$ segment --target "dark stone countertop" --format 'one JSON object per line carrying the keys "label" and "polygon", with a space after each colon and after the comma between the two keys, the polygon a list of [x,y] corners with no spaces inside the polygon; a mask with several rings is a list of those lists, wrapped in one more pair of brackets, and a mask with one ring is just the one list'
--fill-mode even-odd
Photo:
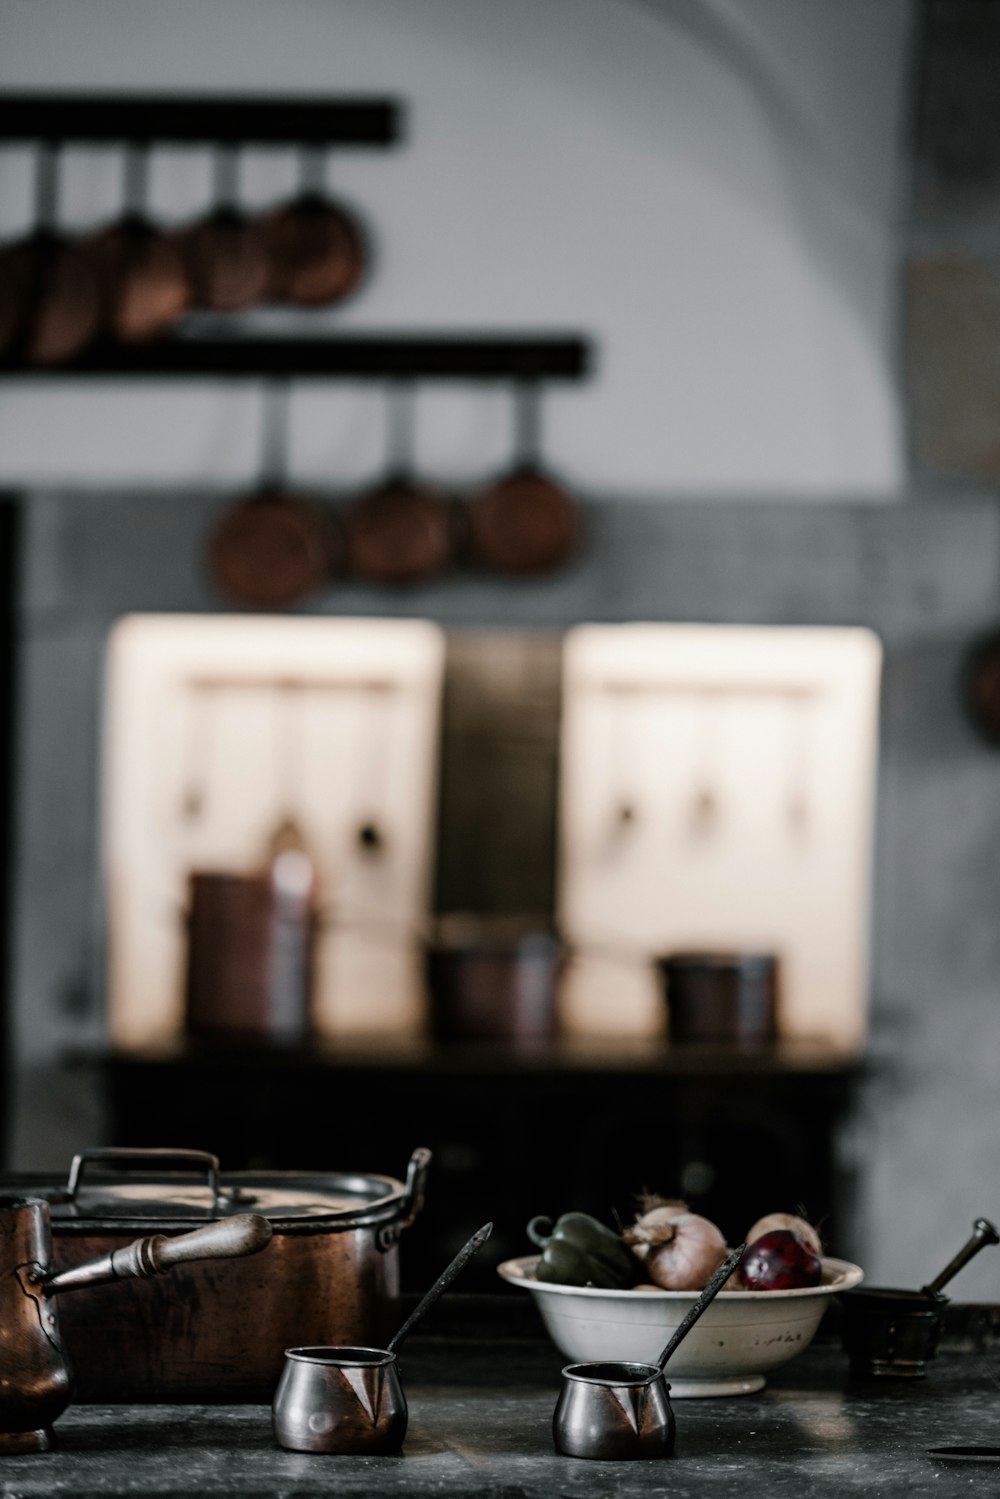
{"label": "dark stone countertop", "polygon": [[923,1381],[851,1388],[838,1345],[819,1342],[770,1378],[767,1389],[753,1396],[676,1402],[676,1456],[660,1462],[595,1463],[556,1456],[549,1429],[563,1360],[551,1344],[512,1325],[511,1334],[471,1340],[456,1336],[413,1337],[400,1358],[411,1418],[404,1456],[389,1458],[326,1457],[284,1452],[274,1443],[267,1406],[72,1406],[57,1423],[58,1450],[43,1455],[0,1458],[0,1494],[5,1499],[143,1495],[147,1499],[179,1499],[226,1495],[288,1499],[332,1493],[366,1499],[381,1496],[490,1496],[494,1499],[572,1499],[576,1496],[732,1496],[746,1480],[768,1498],[865,1495],[949,1498],[978,1486],[981,1492],[1000,1492],[1000,1465],[934,1463],[925,1449],[943,1444],[1000,1444],[1000,1344],[987,1337],[942,1351]]}

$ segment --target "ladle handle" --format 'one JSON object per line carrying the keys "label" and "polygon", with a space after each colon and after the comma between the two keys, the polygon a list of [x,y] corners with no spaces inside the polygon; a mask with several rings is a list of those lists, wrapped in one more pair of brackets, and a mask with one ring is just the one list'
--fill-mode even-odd
{"label": "ladle handle", "polygon": [[744,1242],[728,1256],[712,1277],[697,1300],[674,1332],[671,1338],[657,1360],[657,1368],[662,1372],[671,1356],[738,1266],[748,1245]]}
{"label": "ladle handle", "polygon": [[983,1217],[974,1221],[972,1236],[950,1262],[931,1283],[921,1288],[924,1295],[937,1296],[945,1285],[984,1247],[1000,1243],[1000,1234],[992,1223]]}
{"label": "ladle handle", "polygon": [[473,1235],[424,1296],[387,1346],[387,1352],[395,1352],[430,1307],[450,1285],[468,1262],[479,1250],[492,1233],[493,1224],[489,1221]]}
{"label": "ladle handle", "polygon": [[265,1248],[273,1233],[267,1218],[252,1213],[215,1221],[189,1233],[174,1237],[155,1235],[137,1240],[100,1258],[71,1268],[44,1282],[44,1291],[48,1295],[134,1278],[145,1278],[168,1271],[177,1265],[201,1260],[239,1257],[256,1253]]}

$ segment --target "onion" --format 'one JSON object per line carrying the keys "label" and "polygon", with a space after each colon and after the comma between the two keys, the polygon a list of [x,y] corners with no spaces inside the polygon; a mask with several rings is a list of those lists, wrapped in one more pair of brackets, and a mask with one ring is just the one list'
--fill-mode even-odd
{"label": "onion", "polygon": [[660,1243],[672,1241],[673,1235],[672,1225],[681,1217],[690,1214],[686,1203],[678,1200],[667,1200],[645,1193],[638,1201],[643,1212],[622,1235],[624,1242],[632,1247],[634,1253],[640,1260],[645,1261],[653,1248]]}
{"label": "onion", "polygon": [[714,1224],[697,1214],[682,1213],[660,1229],[662,1235],[656,1245],[650,1245],[645,1262],[645,1268],[650,1280],[666,1290],[701,1290],[727,1255],[726,1239]]}
{"label": "onion", "polygon": [[766,1215],[756,1222],[747,1233],[745,1241],[750,1246],[767,1233],[780,1230],[790,1232],[803,1242],[817,1255],[822,1255],[822,1248],[818,1233],[804,1218],[780,1212]]}

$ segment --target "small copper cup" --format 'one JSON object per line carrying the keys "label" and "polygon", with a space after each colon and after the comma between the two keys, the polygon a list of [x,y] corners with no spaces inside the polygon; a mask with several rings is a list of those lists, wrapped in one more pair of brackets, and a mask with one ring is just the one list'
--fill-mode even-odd
{"label": "small copper cup", "polygon": [[654,1364],[619,1362],[589,1362],[567,1366],[562,1372],[562,1386],[552,1421],[555,1450],[562,1455],[595,1460],[623,1460],[663,1458],[674,1452],[675,1420],[663,1371]]}
{"label": "small copper cup", "polygon": [[290,1450],[330,1454],[391,1454],[400,1452],[408,1424],[407,1405],[399,1379],[395,1352],[374,1348],[339,1346],[289,1348],[285,1353],[285,1364],[272,1405],[272,1421],[275,1438],[281,1446]]}

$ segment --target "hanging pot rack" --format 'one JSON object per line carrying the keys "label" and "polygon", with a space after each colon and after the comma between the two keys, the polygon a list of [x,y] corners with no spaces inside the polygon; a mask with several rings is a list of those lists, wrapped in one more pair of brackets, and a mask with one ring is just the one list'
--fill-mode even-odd
{"label": "hanging pot rack", "polygon": [[[135,347],[105,341],[88,346],[75,358],[51,365],[30,365],[14,355],[0,359],[0,377],[51,381],[70,377],[247,378],[287,376],[297,379],[527,381],[578,380],[588,375],[592,349],[586,337],[537,332],[402,334],[384,331],[346,336],[268,336],[234,330],[226,333],[179,332]],[[403,112],[400,102],[388,98],[288,99],[263,96],[206,97],[194,95],[142,96],[9,93],[0,98],[0,144],[216,145],[324,145],[334,148],[389,148],[401,140]]]}

